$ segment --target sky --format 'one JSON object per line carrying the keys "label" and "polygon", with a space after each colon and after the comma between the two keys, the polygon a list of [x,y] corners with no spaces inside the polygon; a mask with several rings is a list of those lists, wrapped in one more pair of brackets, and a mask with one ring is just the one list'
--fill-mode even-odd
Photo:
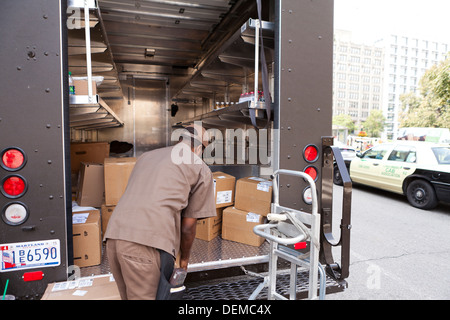
{"label": "sky", "polygon": [[353,37],[353,41],[371,44],[375,41],[381,39],[384,35],[393,34],[414,36],[420,38],[450,43],[450,0],[334,0],[335,12],[335,29],[340,29],[352,31]]}

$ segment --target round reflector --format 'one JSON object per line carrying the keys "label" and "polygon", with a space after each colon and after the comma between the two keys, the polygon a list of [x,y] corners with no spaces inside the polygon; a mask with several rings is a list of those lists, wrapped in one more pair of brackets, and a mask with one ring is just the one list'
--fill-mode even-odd
{"label": "round reflector", "polygon": [[312,163],[313,162],[317,161],[319,156],[318,148],[314,145],[308,145],[304,150],[303,154],[305,161]]}
{"label": "round reflector", "polygon": [[303,194],[303,200],[306,204],[311,205],[312,203],[312,194],[311,189],[312,188],[308,187],[304,189]]}
{"label": "round reflector", "polygon": [[314,166],[310,166],[306,168],[305,168],[304,172],[310,176],[315,182],[316,180],[318,175],[317,170]]}
{"label": "round reflector", "polygon": [[16,198],[21,196],[25,193],[27,185],[23,177],[17,176],[7,176],[3,181],[1,190],[3,194],[7,197],[12,198]]}
{"label": "round reflector", "polygon": [[28,210],[24,204],[20,203],[13,203],[6,205],[4,209],[3,210],[2,217],[5,223],[12,225],[18,225],[23,223],[27,220],[28,216]]}

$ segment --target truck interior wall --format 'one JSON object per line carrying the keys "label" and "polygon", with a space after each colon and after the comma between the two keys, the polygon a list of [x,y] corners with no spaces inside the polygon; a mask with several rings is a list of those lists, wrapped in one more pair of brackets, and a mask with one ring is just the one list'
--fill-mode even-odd
{"label": "truck interior wall", "polygon": [[114,108],[125,124],[123,127],[100,130],[98,134],[98,140],[111,142],[115,140],[128,142],[134,145],[134,156],[138,156],[147,151],[166,146],[169,132],[168,119],[169,115],[166,82],[165,80],[140,79],[129,79],[123,83],[124,99],[114,103],[108,102]]}

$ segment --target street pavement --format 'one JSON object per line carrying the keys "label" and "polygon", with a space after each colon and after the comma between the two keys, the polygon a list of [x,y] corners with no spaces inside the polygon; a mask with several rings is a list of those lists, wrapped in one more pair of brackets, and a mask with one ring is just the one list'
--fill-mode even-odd
{"label": "street pavement", "polygon": [[[407,202],[406,197],[360,185],[354,185],[352,197],[352,216],[350,270],[350,275],[347,280],[348,288],[343,292],[327,295],[326,300],[450,300],[450,204],[440,204],[436,209],[427,211],[414,208]],[[335,239],[339,234],[339,226],[342,202],[342,187],[334,186],[334,225]],[[335,260],[339,260],[340,249],[335,252]]]}

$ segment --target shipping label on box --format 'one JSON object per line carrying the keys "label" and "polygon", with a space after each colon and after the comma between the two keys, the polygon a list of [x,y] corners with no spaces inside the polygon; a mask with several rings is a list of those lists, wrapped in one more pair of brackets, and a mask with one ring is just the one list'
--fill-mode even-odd
{"label": "shipping label on box", "polygon": [[240,210],[256,213],[265,216],[270,213],[272,197],[272,181],[267,180],[259,177],[248,177],[239,179],[236,183],[235,207]]}
{"label": "shipping label on box", "polygon": [[235,181],[236,181],[235,177],[218,171],[213,173],[214,185],[214,189],[216,208],[220,208],[227,207],[233,205],[234,201],[235,193]]}
{"label": "shipping label on box", "polygon": [[228,240],[246,244],[254,246],[260,246],[264,242],[264,238],[257,235],[253,232],[253,228],[257,225],[262,224],[264,220],[263,216],[258,214],[239,210],[234,207],[229,207],[223,210],[222,227],[222,239]]}
{"label": "shipping label on box", "polygon": [[41,300],[121,300],[120,295],[115,281],[112,275],[98,275],[100,276],[87,277],[69,281],[52,283],[48,284],[47,288]]}

